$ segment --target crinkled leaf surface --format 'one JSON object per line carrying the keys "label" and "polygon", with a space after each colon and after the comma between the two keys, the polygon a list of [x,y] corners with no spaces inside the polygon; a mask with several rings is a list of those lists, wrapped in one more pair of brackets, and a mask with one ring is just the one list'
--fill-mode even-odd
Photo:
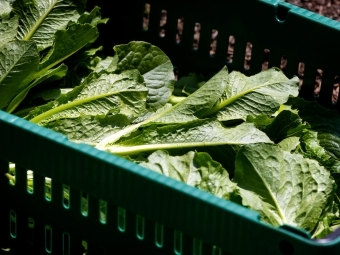
{"label": "crinkled leaf surface", "polygon": [[68,69],[66,65],[62,64],[60,66],[54,69],[49,70],[43,75],[38,78],[28,86],[24,89],[19,92],[11,101],[10,103],[6,109],[6,111],[11,113],[24,99],[27,95],[30,90],[31,89],[39,84],[43,83],[44,82],[49,82],[60,79],[64,76],[65,76]]}
{"label": "crinkled leaf surface", "polygon": [[160,149],[193,148],[191,147],[213,146],[227,144],[245,144],[261,142],[271,142],[267,136],[262,132],[254,127],[254,125],[249,123],[244,123],[234,128],[225,128],[218,120],[207,119],[203,120],[196,120],[181,124],[159,126],[155,125],[144,129],[140,135],[134,136],[131,139],[127,138],[112,145],[105,146],[106,150],[112,153],[123,155],[127,155],[134,154],[146,151],[152,151]]}
{"label": "crinkled leaf surface", "polygon": [[268,135],[271,140],[276,141],[280,141],[285,138],[289,137],[294,136],[300,137],[303,133],[304,130],[309,128],[311,127],[307,124],[303,124],[301,118],[296,114],[288,110],[283,110],[285,111],[280,112],[274,119],[272,123],[267,126],[263,131]]}
{"label": "crinkled leaf surface", "polygon": [[10,2],[8,2],[4,0],[0,0],[0,47],[6,43],[14,39],[17,33],[18,23],[18,17],[12,12],[11,11],[12,9],[9,3]]}
{"label": "crinkled leaf surface", "polygon": [[142,123],[140,122],[147,123],[152,117],[152,120],[154,116],[160,115],[164,112],[173,107],[172,106],[171,104],[166,104],[161,108],[154,112],[147,109],[136,118],[132,123],[135,124]]}
{"label": "crinkled leaf surface", "polygon": [[39,52],[53,44],[54,36],[57,30],[64,29],[70,21],[76,21],[85,8],[85,4],[86,0],[37,0],[33,1],[29,0],[16,0],[13,5],[13,8],[20,18],[20,23],[17,38],[25,40],[34,40],[37,44]]}
{"label": "crinkled leaf surface", "polygon": [[181,156],[170,156],[167,151],[159,150],[153,153],[148,157],[146,162],[140,163],[140,165],[159,173],[203,190],[222,198],[228,199],[234,191],[236,184],[230,181],[227,171],[217,162],[212,159],[207,153],[201,152],[195,152],[191,151]]}
{"label": "crinkled leaf surface", "polygon": [[195,92],[177,104],[167,111],[162,113],[162,116],[156,117],[158,118],[152,121],[154,123],[178,123],[185,122],[197,119],[203,117],[206,112],[218,101],[221,96],[227,85],[228,70],[224,67],[213,77],[207,82],[199,89]]}
{"label": "crinkled leaf surface", "polygon": [[106,137],[118,131],[124,127],[130,124],[130,120],[128,119],[126,115],[116,114],[117,115],[97,116],[82,116],[78,118],[70,119],[60,119],[48,123],[44,126],[58,132],[59,132],[67,136],[71,140],[75,142],[80,142],[84,143],[93,144],[97,143]]}
{"label": "crinkled leaf surface", "polygon": [[97,28],[92,26],[88,24],[72,24],[65,30],[58,30],[55,34],[55,38],[54,43],[52,47],[48,53],[44,58],[40,64],[39,67],[40,72],[46,72],[46,71],[60,63],[73,54],[88,44],[94,42],[98,36],[98,32]]}
{"label": "crinkled leaf surface", "polygon": [[259,212],[263,220],[276,226],[286,224],[299,227],[309,231],[313,230],[329,201],[333,199],[334,193],[334,182],[329,173],[325,168],[319,165],[316,161],[304,158],[302,155],[289,153],[272,144],[260,144],[252,144],[243,146],[237,154],[235,175],[233,179],[238,185],[243,205],[251,208]]}
{"label": "crinkled leaf surface", "polygon": [[289,110],[283,110],[278,113],[274,118],[269,117],[265,115],[260,115],[255,117],[251,116],[247,116],[247,122],[255,123],[258,128],[263,131],[269,136],[272,141],[278,142],[286,138],[293,136],[299,137],[302,136],[304,130],[311,127],[306,123],[302,123],[302,119],[295,113]]}
{"label": "crinkled leaf surface", "polygon": [[306,122],[310,125],[312,130],[317,132],[319,134],[317,136],[321,146],[335,159],[340,160],[340,117],[337,111],[327,109],[318,104],[317,102],[311,101],[308,102],[301,98],[291,98],[287,104],[292,105],[292,109],[298,109],[298,113],[301,119]]}
{"label": "crinkled leaf surface", "polygon": [[113,57],[109,56],[107,57],[106,58],[101,60],[96,66],[94,71],[99,73],[100,72],[107,69],[112,62],[113,61]]}
{"label": "crinkled leaf surface", "polygon": [[324,166],[326,169],[330,171],[332,176],[336,182],[337,186],[337,190],[336,192],[339,197],[340,195],[340,161],[329,154],[325,148],[321,146],[319,141],[317,132],[310,131],[306,131],[304,135],[300,139],[300,146],[294,152],[299,153],[306,157],[318,161],[320,165]]}
{"label": "crinkled leaf surface", "polygon": [[147,92],[142,77],[136,69],[118,74],[98,74],[94,73],[89,77],[80,85],[67,94],[48,104],[37,108],[26,117],[33,122],[42,124],[59,119],[80,117],[81,115],[90,116],[113,114],[124,114],[130,116],[138,116],[145,108],[145,100]]}
{"label": "crinkled leaf surface", "polygon": [[299,79],[296,77],[290,80],[284,75],[282,71],[276,68],[272,68],[250,77],[248,77],[239,72],[235,71],[229,74],[226,88],[223,95],[218,103],[211,109],[205,113],[205,116],[216,116],[219,120],[224,121],[239,119],[245,120],[248,115],[256,116],[262,114],[269,116],[276,112],[279,108],[279,106],[287,101],[290,95],[297,96],[298,94],[298,83]]}
{"label": "crinkled leaf surface", "polygon": [[274,118],[272,118],[266,115],[262,115],[254,116],[248,115],[246,121],[249,122],[253,123],[261,130],[265,130],[267,126],[271,124],[274,120]]}
{"label": "crinkled leaf surface", "polygon": [[0,109],[6,107],[12,98],[19,92],[25,88],[34,77],[38,70],[39,56],[35,43],[31,41],[12,41],[0,47]]}
{"label": "crinkled leaf surface", "polygon": [[328,168],[332,165],[330,165],[332,157],[327,152],[320,144],[317,132],[311,131],[306,131],[302,137],[300,139],[300,146],[298,150],[296,151],[302,154],[306,157],[317,160],[320,164],[324,166],[328,169],[333,171],[340,172],[340,169],[335,170],[337,169]]}
{"label": "crinkled leaf surface", "polygon": [[150,113],[151,114],[145,113],[142,117],[143,121],[128,127],[105,139],[97,145],[97,148],[104,149],[107,145],[112,144],[117,141],[121,137],[129,134],[142,126],[145,126],[157,123],[158,124],[164,124],[185,123],[190,121],[197,120],[218,101],[225,88],[228,72],[225,67],[206,83],[198,90],[177,104],[171,107],[166,105],[156,111],[156,114]]}
{"label": "crinkled leaf surface", "polygon": [[333,202],[332,207],[332,208],[325,216],[321,218],[313,234],[312,238],[323,238],[330,234],[340,227],[340,212],[337,204]]}
{"label": "crinkled leaf surface", "polygon": [[284,150],[290,152],[296,149],[297,147],[300,143],[300,138],[295,136],[294,136],[283,139],[280,143],[277,144]]}
{"label": "crinkled leaf surface", "polygon": [[228,171],[230,178],[232,178],[234,174],[235,166],[235,162],[236,156],[238,151],[242,145],[218,145],[220,146],[199,147],[195,148],[196,151],[201,152],[205,152],[209,154],[215,161],[217,161]]}
{"label": "crinkled leaf surface", "polygon": [[12,10],[12,8],[10,4],[7,0],[0,0],[0,19],[7,17],[11,12]]}
{"label": "crinkled leaf surface", "polygon": [[149,91],[147,99],[148,107],[155,110],[165,105],[168,101],[172,93],[174,85],[174,79],[173,66],[169,58],[157,47],[145,42],[133,41],[127,44],[114,46],[114,50],[118,59],[116,70],[116,72],[124,71],[125,70],[138,69],[143,76],[147,87]]}

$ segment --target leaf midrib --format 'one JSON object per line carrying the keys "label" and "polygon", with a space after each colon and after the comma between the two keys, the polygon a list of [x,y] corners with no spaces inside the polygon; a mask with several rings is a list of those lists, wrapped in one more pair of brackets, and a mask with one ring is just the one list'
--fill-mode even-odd
{"label": "leaf midrib", "polygon": [[[48,58],[43,60],[39,65],[40,66],[38,67],[43,69],[39,70],[38,76],[44,75],[43,74],[47,71],[71,56],[85,46],[83,43],[81,47],[75,47],[78,49],[72,48],[72,51],[67,55],[63,57],[56,60],[56,56],[55,58],[54,53],[55,48],[53,45],[51,50],[54,51],[48,57]],[[68,31],[66,30],[58,30],[61,32],[65,33]],[[51,57],[54,57],[54,60],[50,61]],[[94,31],[90,30],[92,31],[88,31],[88,33],[92,33]],[[85,26],[88,24],[82,25],[81,23],[81,26]],[[95,28],[91,26],[91,29]],[[49,65],[49,61],[51,62]],[[48,64],[46,67],[46,63]]]}
{"label": "leaf midrib", "polygon": [[[114,144],[117,141],[123,136],[128,134],[132,132],[140,127],[156,120],[163,117],[170,112],[176,111],[176,110],[188,101],[195,97],[197,93],[198,94],[202,92],[200,90],[196,90],[196,91],[177,104],[157,114],[156,114],[149,118],[141,122],[127,127],[127,128],[123,129],[116,133],[102,140],[96,147],[96,148],[101,149],[105,149],[106,146]],[[194,114],[193,115],[194,117],[198,119]]]}
{"label": "leaf midrib", "polygon": [[272,200],[274,203],[274,204],[278,211],[278,213],[280,217],[283,221],[285,223],[287,222],[286,218],[279,205],[277,200],[275,198],[274,194],[273,194],[271,189],[268,187],[267,182],[266,183],[262,177],[261,173],[257,171],[257,168],[253,166],[254,171],[255,171],[261,180],[265,187],[268,191]]}
{"label": "leaf midrib", "polygon": [[130,155],[143,152],[154,150],[171,149],[199,147],[214,146],[229,144],[234,145],[238,145],[243,143],[222,141],[220,142],[197,142],[177,143],[173,143],[151,144],[131,146],[114,145],[106,147],[106,150],[112,153],[120,155]]}
{"label": "leaf midrib", "polygon": [[268,83],[266,81],[266,83],[258,85],[233,96],[223,101],[219,104],[215,106],[203,114],[203,117],[206,117],[216,112],[230,104],[249,93],[266,86],[269,86],[283,82],[286,82],[284,81],[274,81],[276,82]]}
{"label": "leaf midrib", "polygon": [[28,47],[27,48],[14,63],[11,67],[2,77],[1,79],[0,77],[0,84],[5,80],[8,75],[14,68],[17,64],[23,57],[31,48],[33,45],[34,47],[34,43],[33,43]]}
{"label": "leaf midrib", "polygon": [[[75,100],[69,103],[60,105],[41,114],[31,119],[30,121],[34,123],[38,123],[47,118],[62,111],[69,109],[76,106],[91,102],[96,100],[114,95],[117,95],[124,92],[129,92],[129,93],[134,90],[120,90],[122,91],[117,91],[109,93],[102,94]],[[140,90],[135,90],[138,91]]]}
{"label": "leaf midrib", "polygon": [[27,40],[26,41],[31,39],[43,22],[44,20],[45,22],[46,18],[48,15],[52,10],[58,2],[58,0],[55,0],[54,4],[51,5],[50,8],[48,8],[44,15],[41,16],[35,24],[30,30],[30,31],[23,39],[23,40]]}

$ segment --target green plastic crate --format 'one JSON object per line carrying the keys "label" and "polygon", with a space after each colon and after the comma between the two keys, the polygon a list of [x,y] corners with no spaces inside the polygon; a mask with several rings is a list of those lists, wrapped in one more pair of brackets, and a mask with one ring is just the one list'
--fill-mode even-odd
{"label": "green plastic crate", "polygon": [[[287,226],[276,228],[261,222],[257,213],[153,172],[115,156],[97,150],[89,146],[70,142],[64,136],[36,125],[14,116],[0,111],[0,170],[1,176],[9,171],[10,162],[15,163],[16,183],[13,187],[5,177],[0,178],[1,206],[0,247],[11,247],[11,254],[83,254],[83,246],[87,247],[87,254],[184,254],[202,255],[275,254],[340,254],[340,235],[338,231],[326,238],[316,241],[311,239],[304,231]],[[111,17],[110,23],[102,28],[98,44],[104,44],[106,53],[110,53],[113,45],[134,40],[145,40],[157,45],[169,55],[181,75],[194,71],[209,75],[227,64],[228,68],[242,71],[249,75],[261,71],[264,49],[270,49],[269,66],[278,66],[283,54],[287,59],[286,75],[290,77],[297,73],[299,63],[303,62],[306,66],[301,94],[307,98],[312,98],[315,78],[315,71],[319,68],[323,70],[322,89],[318,100],[327,106],[337,108],[337,104],[331,104],[331,96],[335,77],[340,71],[337,66],[340,50],[336,48],[340,38],[340,23],[336,22],[285,3],[273,0],[183,1],[150,1],[149,28],[143,30],[144,1],[131,1],[127,0],[112,8],[108,2],[98,1],[88,3],[101,6],[104,17]],[[228,39],[231,34],[236,38],[233,63],[227,63],[227,55]],[[252,54],[249,71],[243,68],[246,43],[252,43]],[[214,57],[209,55],[212,28],[218,30],[216,53]],[[193,50],[194,25],[198,22],[201,26],[199,49]],[[159,37],[161,10],[167,10],[167,23],[164,37]],[[176,43],[177,23],[179,16],[185,20],[181,43]],[[33,192],[27,189],[27,170],[33,170],[34,182]],[[51,190],[45,188],[46,177],[52,179]],[[66,187],[69,191],[69,201],[62,198]],[[86,211],[82,210],[85,200],[87,205]]]}

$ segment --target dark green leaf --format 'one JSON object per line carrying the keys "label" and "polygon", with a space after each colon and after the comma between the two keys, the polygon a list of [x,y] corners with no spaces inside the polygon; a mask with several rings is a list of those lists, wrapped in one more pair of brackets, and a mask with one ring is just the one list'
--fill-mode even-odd
{"label": "dark green leaf", "polygon": [[98,36],[97,28],[92,26],[88,24],[83,25],[81,24],[71,24],[67,30],[58,30],[55,35],[55,39],[53,45],[51,49],[41,62],[39,66],[40,73],[44,73],[48,70],[60,63],[73,54],[90,43],[94,42]]}
{"label": "dark green leaf", "polygon": [[148,105],[151,109],[155,110],[165,105],[168,101],[173,90],[174,82],[173,66],[169,58],[157,47],[145,42],[137,42],[133,41],[128,44],[114,46],[114,50],[118,59],[116,72],[124,71],[125,70],[138,69],[143,76],[145,80],[146,85],[149,90],[147,100]]}
{"label": "dark green leaf", "polygon": [[263,220],[276,226],[285,224],[299,227],[308,231],[312,231],[318,223],[321,216],[326,213],[324,208],[328,206],[329,201],[333,201],[335,184],[328,171],[313,160],[303,158],[302,155],[294,154],[284,151],[277,146],[272,144],[265,144],[258,143],[243,146],[238,153],[236,160],[236,166],[235,175],[233,179],[238,185],[242,199],[242,204],[259,212]]}
{"label": "dark green leaf", "polygon": [[52,82],[52,81],[61,79],[62,77],[66,75],[67,70],[67,66],[63,64],[60,65],[60,66],[54,69],[51,69],[47,71],[47,72],[37,79],[24,89],[19,92],[11,101],[7,108],[6,109],[7,112],[11,112],[15,110],[17,107],[24,99],[27,95],[30,90],[31,89],[40,84],[44,82]]}
{"label": "dark green leaf", "polygon": [[167,151],[158,150],[150,155],[147,159],[147,161],[139,164],[143,166],[159,173],[203,190],[222,198],[229,199],[235,191],[235,184],[230,181],[227,171],[217,162],[212,159],[208,153],[196,152],[191,151],[181,156],[170,156]]}
{"label": "dark green leaf", "polygon": [[13,41],[6,44],[0,48],[0,109],[2,109],[8,105],[11,99],[27,87],[27,86],[34,78],[38,70],[39,56],[35,42],[29,41]]}
{"label": "dark green leaf", "polygon": [[13,5],[13,8],[20,18],[20,23],[17,38],[24,40],[32,40],[36,42],[39,51],[40,51],[52,45],[54,40],[54,35],[57,30],[64,29],[71,20],[76,21],[80,15],[84,10],[86,0],[37,0],[33,1],[29,0],[16,0]]}

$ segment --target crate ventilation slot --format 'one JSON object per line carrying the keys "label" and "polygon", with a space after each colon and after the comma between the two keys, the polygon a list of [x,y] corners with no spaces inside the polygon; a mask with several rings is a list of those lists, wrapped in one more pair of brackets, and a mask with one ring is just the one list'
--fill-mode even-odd
{"label": "crate ventilation slot", "polygon": [[298,66],[298,70],[299,84],[299,89],[300,91],[303,84],[304,75],[305,67],[305,63],[303,62],[299,62]]}
{"label": "crate ventilation slot", "polygon": [[157,222],[156,221],[155,228],[155,245],[160,248],[162,248],[164,244],[163,241],[164,243],[164,225]]}
{"label": "crate ventilation slot", "polygon": [[244,64],[244,68],[245,70],[249,70],[250,69],[250,65],[252,54],[252,46],[253,46],[251,42],[247,42],[246,44],[245,51]]}
{"label": "crate ventilation slot", "polygon": [[231,36],[230,34],[228,42],[227,57],[227,63],[230,64],[233,62],[234,49],[235,45],[235,38],[232,34]]}
{"label": "crate ventilation slot", "polygon": [[166,10],[162,10],[161,12],[160,25],[160,29],[159,36],[161,37],[165,37],[166,33],[167,16],[167,12]]}
{"label": "crate ventilation slot", "polygon": [[118,227],[119,231],[124,232],[126,231],[126,210],[124,208],[118,207]]}
{"label": "crate ventilation slot", "polygon": [[107,202],[103,200],[99,200],[99,213],[100,217],[99,219],[102,224],[106,224],[107,220]]}
{"label": "crate ventilation slot", "polygon": [[316,71],[314,87],[314,98],[319,98],[322,85],[322,81],[323,71],[322,69],[317,69]]}
{"label": "crate ventilation slot", "polygon": [[151,5],[147,3],[144,6],[144,10],[143,21],[142,26],[144,31],[148,31],[149,27],[150,14],[151,6]]}
{"label": "crate ventilation slot", "polygon": [[63,191],[61,192],[63,192],[62,196],[63,194],[62,198],[63,196],[63,205],[65,209],[69,209],[70,207],[70,187],[67,185],[63,185]]}
{"label": "crate ventilation slot", "polygon": [[82,215],[86,217],[87,215],[88,217],[88,194],[83,192],[81,192],[81,202],[80,207],[81,205],[81,211]]}
{"label": "crate ventilation slot", "polygon": [[263,71],[268,69],[269,65],[270,50],[268,49],[264,49],[263,54],[262,70]]}
{"label": "crate ventilation slot", "polygon": [[28,243],[32,245],[34,244],[34,219],[29,217],[27,221],[28,225],[27,233]]}
{"label": "crate ventilation slot", "polygon": [[178,44],[180,44],[182,40],[183,31],[184,27],[184,19],[183,17],[179,17],[177,21],[177,27],[176,42]]}
{"label": "crate ventilation slot", "polygon": [[45,199],[48,201],[52,201],[52,182],[51,178],[45,177]]}
{"label": "crate ventilation slot", "polygon": [[209,52],[211,57],[214,57],[216,53],[217,48],[217,44],[218,30],[214,29],[212,29],[211,38],[210,48],[210,52]]}
{"label": "crate ventilation slot", "polygon": [[48,225],[46,225],[45,228],[45,249],[47,253],[52,253],[52,227]]}
{"label": "crate ventilation slot", "polygon": [[286,56],[284,55],[281,56],[280,64],[280,68],[282,71],[286,71],[284,70],[288,67],[287,66],[288,61]]}
{"label": "crate ventilation slot", "polygon": [[195,23],[194,29],[193,42],[193,50],[198,50],[199,46],[200,37],[201,25],[200,23]]}

